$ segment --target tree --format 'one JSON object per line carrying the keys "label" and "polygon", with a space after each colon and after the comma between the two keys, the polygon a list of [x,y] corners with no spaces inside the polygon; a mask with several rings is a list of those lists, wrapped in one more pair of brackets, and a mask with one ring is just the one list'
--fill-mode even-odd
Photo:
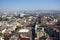
{"label": "tree", "polygon": [[0,33],[0,36],[2,36],[2,33]]}
{"label": "tree", "polygon": [[0,21],[2,21],[2,17],[0,17]]}
{"label": "tree", "polygon": [[8,39],[12,36],[9,34],[4,34],[4,40],[10,40]]}
{"label": "tree", "polygon": [[4,18],[3,21],[8,21],[9,19],[8,18]]}

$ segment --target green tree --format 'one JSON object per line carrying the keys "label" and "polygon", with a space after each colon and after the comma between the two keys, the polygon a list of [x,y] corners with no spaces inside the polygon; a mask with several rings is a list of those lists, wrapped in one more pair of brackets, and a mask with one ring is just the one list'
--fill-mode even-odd
{"label": "green tree", "polygon": [[6,18],[3,18],[3,21],[8,21],[10,19]]}
{"label": "green tree", "polygon": [[0,36],[2,36],[2,33],[0,33]]}

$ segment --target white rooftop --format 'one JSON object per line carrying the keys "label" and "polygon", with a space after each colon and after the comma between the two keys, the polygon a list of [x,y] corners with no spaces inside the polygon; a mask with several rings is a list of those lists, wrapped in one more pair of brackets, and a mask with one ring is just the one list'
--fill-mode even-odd
{"label": "white rooftop", "polygon": [[29,32],[29,30],[27,29],[23,29],[19,30],[19,32]]}

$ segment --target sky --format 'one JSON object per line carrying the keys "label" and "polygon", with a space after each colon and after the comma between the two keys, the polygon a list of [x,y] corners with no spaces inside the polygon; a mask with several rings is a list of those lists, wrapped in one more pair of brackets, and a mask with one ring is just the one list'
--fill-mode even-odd
{"label": "sky", "polygon": [[0,0],[0,10],[3,11],[3,10],[10,11],[23,10],[39,10],[37,9],[42,10],[60,10],[60,0]]}

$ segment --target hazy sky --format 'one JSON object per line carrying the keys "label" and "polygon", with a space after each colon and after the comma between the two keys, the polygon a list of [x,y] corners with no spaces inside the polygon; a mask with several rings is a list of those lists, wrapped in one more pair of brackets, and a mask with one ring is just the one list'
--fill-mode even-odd
{"label": "hazy sky", "polygon": [[35,10],[37,9],[44,10],[60,10],[60,0],[0,0],[0,10],[33,10],[31,9]]}

